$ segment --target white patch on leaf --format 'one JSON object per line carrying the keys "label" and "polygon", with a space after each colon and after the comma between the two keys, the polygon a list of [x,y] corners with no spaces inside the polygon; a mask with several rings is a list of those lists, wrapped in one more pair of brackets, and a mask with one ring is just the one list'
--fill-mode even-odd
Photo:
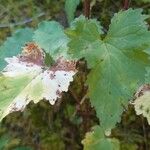
{"label": "white patch on leaf", "polygon": [[143,86],[139,88],[139,89],[135,95],[136,98],[133,104],[134,104],[134,107],[137,115],[142,115],[147,118],[149,124],[150,126],[150,85],[148,84],[147,84]]}
{"label": "white patch on leaf", "polygon": [[[59,71],[46,71],[42,74],[42,78],[43,92],[42,97],[43,97],[48,100],[49,100],[49,102],[53,105],[55,103],[56,99],[61,97],[61,94],[63,91],[66,92],[68,91],[69,83],[73,81],[73,77],[75,73],[74,71],[61,71],[57,70]],[[51,77],[52,75],[53,77],[53,78]]]}
{"label": "white patch on leaf", "polygon": [[20,76],[26,74],[26,73],[36,75],[41,72],[42,72],[41,66],[36,65],[31,63],[28,63],[20,61],[18,57],[14,57],[10,58],[5,58],[5,59],[8,64],[4,69],[2,73],[5,76],[11,77]]}
{"label": "white patch on leaf", "polygon": [[[53,106],[58,98],[61,98],[61,93],[64,92],[62,91],[67,92],[70,84],[73,80],[73,76],[75,75],[76,71],[75,67],[76,63],[74,62],[69,61],[65,60],[62,58],[58,59],[57,61],[51,68],[47,69],[43,64],[44,64],[44,60],[43,56],[41,49],[40,50],[36,55],[36,57],[38,57],[40,61],[37,61],[33,55],[32,48],[33,50],[33,47],[35,52],[37,47],[36,45],[34,46],[32,42],[31,44],[26,45],[30,48],[30,55],[27,54],[29,53],[23,53],[17,57],[8,58],[4,59],[6,60],[8,64],[4,69],[2,72],[3,77],[7,80],[7,78],[13,78],[14,80],[19,78],[28,77],[30,78],[29,82],[22,86],[23,85],[16,85],[22,87],[24,87],[20,90],[14,92],[19,92],[17,93],[12,93],[16,95],[8,95],[11,97],[6,96],[6,99],[4,96],[4,101],[7,100],[8,105],[3,107],[1,105],[0,108],[2,112],[0,119],[4,118],[6,115],[12,112],[17,111],[23,111],[27,104],[31,101],[35,102],[36,103],[43,99],[48,100]],[[4,91],[5,93],[5,89],[3,85],[0,85],[0,92]],[[29,57],[33,59],[30,61]],[[24,84],[23,82],[19,84]],[[12,88],[16,88],[11,86],[10,86]]]}

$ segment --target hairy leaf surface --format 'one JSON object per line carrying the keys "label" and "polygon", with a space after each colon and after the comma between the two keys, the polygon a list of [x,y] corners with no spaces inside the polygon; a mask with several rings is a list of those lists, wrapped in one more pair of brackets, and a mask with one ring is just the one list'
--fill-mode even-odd
{"label": "hairy leaf surface", "polygon": [[120,11],[119,13],[115,14],[111,21],[107,35],[105,37],[101,35],[101,26],[98,27],[97,23],[92,20],[88,20],[82,17],[76,20],[73,24],[72,28],[66,31],[67,34],[71,39],[68,45],[69,47],[69,51],[73,56],[75,58],[85,58],[91,71],[89,75],[87,81],[89,88],[89,92],[88,94],[91,100],[91,104],[95,107],[98,118],[99,117],[101,125],[104,129],[109,130],[113,128],[116,123],[120,121],[120,116],[137,87],[143,83],[144,83],[145,67],[150,64],[148,57],[148,55],[144,50],[148,48],[150,41],[150,33],[145,22],[146,16],[141,14],[142,10],[138,9],[134,10],[130,9],[126,11]]}
{"label": "hairy leaf surface", "polygon": [[82,142],[82,143],[84,146],[84,150],[119,150],[120,148],[119,142],[118,140],[113,138],[109,138],[105,137],[105,135],[102,128],[100,126],[96,126],[94,127],[93,127],[92,131],[87,133],[85,138]]}
{"label": "hairy leaf surface", "polygon": [[36,103],[43,99],[47,100],[53,105],[57,99],[61,97],[61,93],[64,91],[66,92],[70,83],[73,79],[73,75],[76,73],[75,68],[75,62],[70,62],[62,58],[58,59],[56,63],[50,68],[45,67],[44,64],[44,58],[45,56],[41,48],[40,48],[34,43],[28,43],[23,49],[23,51],[21,55],[8,58],[4,59],[6,60],[8,64],[1,73],[0,80],[0,120],[2,119],[8,114],[14,111],[18,111],[21,110],[21,112],[30,101],[34,101],[34,103]]}

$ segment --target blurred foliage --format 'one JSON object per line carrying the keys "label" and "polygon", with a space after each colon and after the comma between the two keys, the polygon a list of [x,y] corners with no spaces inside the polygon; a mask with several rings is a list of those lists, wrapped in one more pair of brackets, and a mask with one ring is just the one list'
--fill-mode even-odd
{"label": "blurred foliage", "polygon": [[[30,103],[24,112],[17,112],[11,114],[4,119],[0,126],[0,150],[65,150],[79,150],[83,149],[81,142],[84,137],[86,132],[90,131],[91,127],[99,123],[99,121],[96,117],[95,112],[91,107],[89,102],[85,95],[87,88],[85,84],[86,76],[89,71],[86,66],[84,60],[80,60],[78,65],[79,71],[75,78],[75,80],[72,84],[68,93],[64,93],[63,98],[58,100],[57,104],[55,106],[51,106],[48,102],[42,101],[37,104]],[[34,27],[43,20],[51,20],[53,19],[60,22],[65,27],[68,25],[64,11],[64,0],[0,0],[0,43],[2,43],[6,38],[8,36],[18,28],[29,27]],[[146,119],[136,115],[131,105],[124,112],[121,123],[118,123],[117,127],[113,130],[112,137],[119,139],[121,146],[121,150],[150,150],[150,128],[147,123]],[[91,10],[92,12],[90,17],[99,19],[107,32],[109,21],[114,14],[114,13],[123,8],[123,0],[92,0]],[[145,3],[141,0],[132,0],[129,5],[134,8],[143,8],[145,13],[150,13],[150,3]],[[76,16],[79,16],[82,12],[83,6],[81,2],[76,11]]]}
{"label": "blurred foliage", "polygon": [[[64,0],[21,0],[0,0],[0,18],[1,22],[0,27],[0,43],[4,40],[6,36],[9,36],[12,32],[18,28],[22,28],[26,26],[33,27],[37,26],[38,23],[42,20],[47,20],[55,18],[56,19],[61,18],[61,16],[64,16],[63,10],[64,2]],[[64,21],[63,18],[65,17],[63,17],[61,21],[63,22]],[[22,24],[21,25],[21,26],[18,25]]]}

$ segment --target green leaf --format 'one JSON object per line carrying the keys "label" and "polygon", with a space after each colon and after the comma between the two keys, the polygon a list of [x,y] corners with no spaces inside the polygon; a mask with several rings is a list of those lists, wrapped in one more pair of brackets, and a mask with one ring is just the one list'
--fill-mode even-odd
{"label": "green leaf", "polygon": [[97,126],[93,127],[92,131],[87,133],[85,138],[82,142],[82,143],[84,146],[84,150],[120,150],[120,145],[118,140],[113,138],[109,138],[105,137],[104,133],[101,127],[100,126]]}
{"label": "green leaf", "polygon": [[103,34],[102,29],[99,22],[93,19],[89,20],[84,17],[85,16],[81,16],[75,20],[72,24],[72,28],[66,30],[66,33],[71,40],[68,45],[70,49],[68,52],[73,58],[77,58],[79,59],[83,57],[87,58],[87,61],[91,63],[87,64],[91,67],[95,65],[99,59],[99,57],[97,49],[96,41],[100,42],[100,34]]}
{"label": "green leaf", "polygon": [[150,83],[149,85],[150,79],[149,81],[150,77],[150,68],[147,69],[146,79],[146,83],[147,83],[149,84],[145,84],[140,87],[135,94],[134,102],[132,104],[134,105],[135,111],[137,115],[143,115],[143,117],[146,117],[149,125],[150,125]]}
{"label": "green leaf", "polygon": [[68,45],[69,47],[69,52],[73,57],[78,59],[85,58],[88,64],[88,67],[91,68],[91,72],[89,73],[87,83],[89,87],[89,91],[88,94],[91,100],[91,104],[94,106],[102,127],[107,130],[111,130],[120,119],[121,114],[131,98],[137,87],[143,83],[144,83],[144,76],[146,72],[145,67],[150,65],[149,55],[144,51],[149,47],[150,39],[150,33],[148,30],[147,24],[145,22],[146,16],[141,14],[142,10],[138,9],[134,10],[130,9],[126,11],[120,11],[119,13],[115,14],[111,21],[107,35],[103,38],[99,31],[101,27],[98,28],[96,23],[91,20],[83,19],[75,21],[73,27],[67,30],[66,32],[71,39]]}
{"label": "green leaf", "polygon": [[43,22],[39,24],[38,28],[35,32],[33,38],[36,43],[48,53],[53,57],[59,57],[63,55],[65,58],[67,48],[67,44],[68,40],[67,36],[64,34],[62,26],[57,22],[53,21],[43,21]]}
{"label": "green leaf", "polygon": [[78,5],[79,5],[80,1],[81,0],[66,0],[65,5],[65,9],[67,16],[69,24],[74,18],[74,14]]}
{"label": "green leaf", "polygon": [[[31,101],[35,103],[39,102],[40,100],[44,99],[49,101],[51,105],[55,105],[54,104],[58,97],[59,98],[60,98],[63,91],[67,92],[70,82],[73,81],[73,75],[76,73],[75,68],[75,63],[66,60],[60,59],[50,68],[48,68],[43,65],[44,63],[44,55],[42,50],[32,43],[30,43],[24,47],[22,54],[16,57],[14,55],[12,58],[8,58],[4,59],[9,63],[1,73],[0,76],[0,120],[1,120],[7,115],[15,111],[23,111],[27,104]],[[36,51],[38,53],[35,53],[35,48],[37,48]],[[33,47],[33,51],[30,48]],[[29,51],[30,52],[26,51],[29,49]]]}
{"label": "green leaf", "polygon": [[13,37],[9,37],[0,48],[0,70],[1,70],[6,66],[6,62],[4,60],[5,57],[9,57],[14,56],[21,52],[21,47],[23,47],[26,42],[32,41],[33,31],[33,30],[29,28],[24,28],[26,29],[21,29],[16,31],[12,36]]}

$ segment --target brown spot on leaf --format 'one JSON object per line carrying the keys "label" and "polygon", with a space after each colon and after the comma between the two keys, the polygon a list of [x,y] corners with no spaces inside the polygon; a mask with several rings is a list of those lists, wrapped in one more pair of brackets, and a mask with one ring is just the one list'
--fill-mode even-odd
{"label": "brown spot on leaf", "polygon": [[44,52],[36,43],[32,42],[28,43],[23,48],[22,54],[19,56],[19,60],[25,62],[32,63],[38,65],[44,65],[44,59],[45,57]]}
{"label": "brown spot on leaf", "polygon": [[54,74],[50,74],[50,79],[53,80],[54,79],[56,75],[53,73]]}
{"label": "brown spot on leaf", "polygon": [[57,94],[60,98],[61,97],[61,93],[58,89],[56,92],[56,96]]}
{"label": "brown spot on leaf", "polygon": [[147,84],[143,85],[139,88],[135,94],[136,99],[137,98],[143,95],[144,95],[145,92],[149,91],[150,93],[150,84]]}
{"label": "brown spot on leaf", "polygon": [[10,113],[15,112],[13,111],[18,111],[18,108],[16,107],[16,103],[13,103],[11,107],[9,108],[11,108]]}
{"label": "brown spot on leaf", "polygon": [[76,71],[76,62],[74,61],[64,60],[61,56],[51,68],[51,70],[55,72],[56,71]]}

